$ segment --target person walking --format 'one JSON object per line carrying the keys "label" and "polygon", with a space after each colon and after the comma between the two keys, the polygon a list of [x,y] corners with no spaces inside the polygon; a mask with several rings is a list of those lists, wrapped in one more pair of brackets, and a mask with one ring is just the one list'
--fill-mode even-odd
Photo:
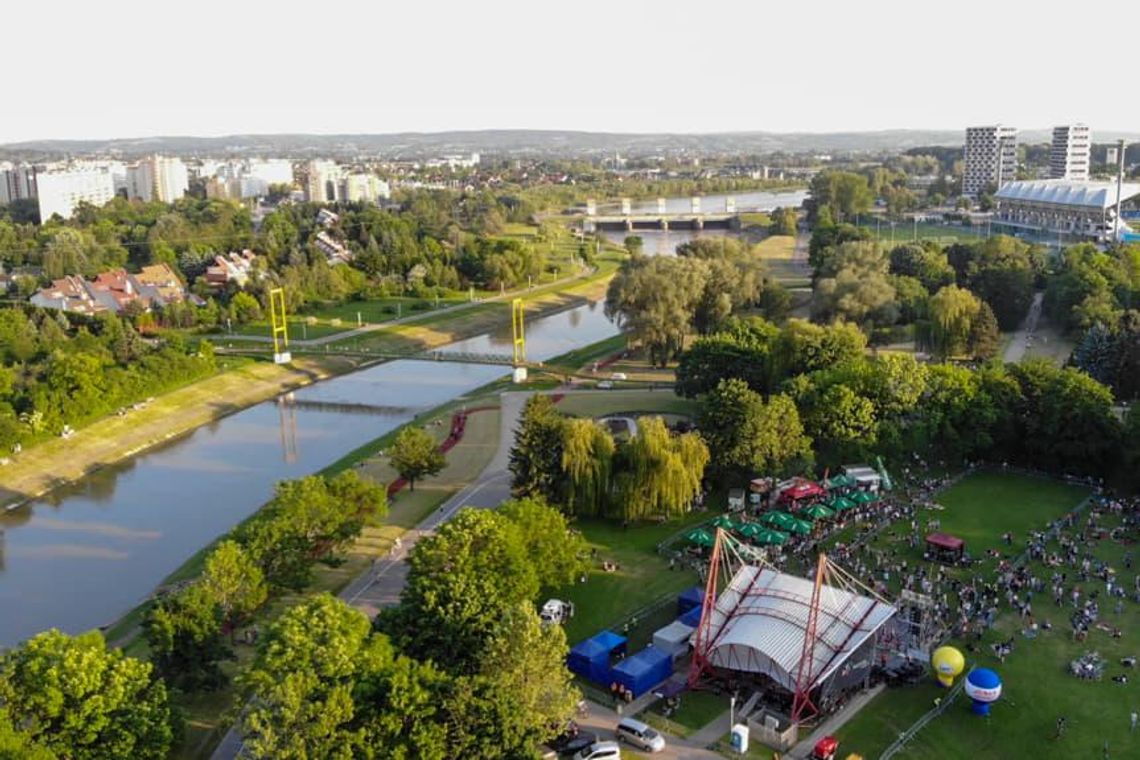
{"label": "person walking", "polygon": [[1140,720],[1140,714],[1134,709],[1130,715],[1130,731],[1134,733]]}
{"label": "person walking", "polygon": [[1065,716],[1059,716],[1056,721],[1056,732],[1053,738],[1056,740],[1061,738],[1065,732],[1067,722]]}

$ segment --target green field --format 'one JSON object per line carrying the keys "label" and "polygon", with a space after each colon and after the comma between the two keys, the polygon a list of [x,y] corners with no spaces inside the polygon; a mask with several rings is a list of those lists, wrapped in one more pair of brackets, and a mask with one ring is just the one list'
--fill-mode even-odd
{"label": "green field", "polygon": [[[1140,734],[1129,733],[1128,713],[1140,707],[1140,696],[1132,682],[1121,686],[1108,677],[1120,672],[1119,658],[1140,652],[1134,637],[1140,630],[1140,605],[1129,600],[1118,617],[1109,603],[1102,604],[1100,619],[1125,631],[1124,638],[1116,639],[1094,628],[1085,644],[1073,641],[1068,619],[1072,608],[1056,608],[1047,592],[1034,596],[1034,611],[1039,622],[1050,621],[1054,627],[1029,640],[1020,633],[1025,624],[1013,614],[1004,612],[971,653],[966,642],[957,642],[971,665],[996,669],[1004,681],[1004,693],[989,719],[971,715],[968,700],[962,698],[917,735],[897,757],[957,760],[992,758],[1101,758],[1105,740],[1111,757],[1140,757]],[[974,555],[989,547],[1011,552],[999,539],[1004,530],[1016,533],[1015,549],[1022,547],[1025,534],[1079,505],[1088,490],[1043,479],[1002,473],[973,474],[937,498],[947,509],[940,513],[943,530],[964,537]],[[941,691],[933,682],[885,691],[838,733],[846,750],[874,757],[931,707]],[[1067,674],[1067,663],[1089,650],[1097,651],[1109,661],[1103,682],[1080,681]],[[1131,587],[1132,573],[1123,571],[1122,558],[1129,547],[1107,540],[1096,543],[1095,556],[1120,569],[1122,579]],[[1003,665],[993,654],[989,645],[1013,637],[1015,650]],[[1053,741],[1055,719],[1063,714],[1068,719],[1068,730],[1064,738]],[[1034,561],[1030,566],[1035,575],[1047,580],[1053,571]],[[1118,524],[1116,517],[1101,520],[1105,528]],[[1103,588],[1096,580],[1081,587]]]}
{"label": "green field", "polygon": [[985,237],[985,230],[981,228],[976,229],[953,225],[946,225],[931,223],[920,223],[916,226],[911,222],[901,221],[894,224],[893,231],[890,224],[885,220],[878,223],[864,221],[860,224],[880,240],[888,242],[903,243],[915,240],[932,240],[944,245],[960,242],[975,242]]}

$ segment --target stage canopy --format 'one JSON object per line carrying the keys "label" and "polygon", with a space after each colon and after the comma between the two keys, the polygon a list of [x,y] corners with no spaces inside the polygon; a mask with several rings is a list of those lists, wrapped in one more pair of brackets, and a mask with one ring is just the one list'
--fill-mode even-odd
{"label": "stage canopy", "polygon": [[[813,590],[812,580],[746,564],[737,573],[716,602],[709,622],[707,660],[717,668],[766,674],[789,692],[796,692],[796,681],[803,652]],[[877,599],[825,585],[820,590],[815,645],[811,650],[810,687],[821,683],[834,672],[889,619],[896,613],[896,608]]]}

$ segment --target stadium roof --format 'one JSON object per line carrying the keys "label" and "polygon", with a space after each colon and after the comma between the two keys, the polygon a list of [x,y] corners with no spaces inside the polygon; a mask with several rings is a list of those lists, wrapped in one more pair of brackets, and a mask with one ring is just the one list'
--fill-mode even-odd
{"label": "stadium roof", "polygon": [[[995,197],[1000,200],[1106,209],[1116,204],[1116,183],[1084,182],[1057,179],[1057,180],[1018,181],[1007,183],[998,190]],[[1121,187],[1124,201],[1140,194],[1140,184],[1126,183]]]}
{"label": "stadium roof", "polygon": [[[764,673],[789,691],[795,692],[799,665],[803,651],[813,588],[813,581],[766,568],[745,565],[737,573],[717,601],[711,616],[709,663],[718,668]],[[826,679],[880,627],[896,613],[896,608],[879,600],[824,585],[820,593],[815,646],[812,652],[810,688]]]}

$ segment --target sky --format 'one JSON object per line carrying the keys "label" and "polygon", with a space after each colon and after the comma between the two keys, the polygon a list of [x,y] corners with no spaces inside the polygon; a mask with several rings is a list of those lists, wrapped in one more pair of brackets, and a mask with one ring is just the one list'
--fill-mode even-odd
{"label": "sky", "polygon": [[537,0],[388,1],[134,0],[42,0],[7,4],[2,12],[4,59],[9,62],[0,117],[0,143],[39,139],[266,133],[375,133],[509,128],[633,132],[832,132],[906,128],[959,129],[972,124],[1005,123],[1027,129],[1080,120],[1102,131],[1140,132],[1140,91],[1131,77],[1118,87],[1104,80],[1113,65],[1129,68],[1127,53],[1113,48],[1113,29],[1126,30],[1123,45],[1140,25],[1140,2],[1115,0],[1065,12],[1073,27],[1043,4],[1005,0],[809,1]]}

